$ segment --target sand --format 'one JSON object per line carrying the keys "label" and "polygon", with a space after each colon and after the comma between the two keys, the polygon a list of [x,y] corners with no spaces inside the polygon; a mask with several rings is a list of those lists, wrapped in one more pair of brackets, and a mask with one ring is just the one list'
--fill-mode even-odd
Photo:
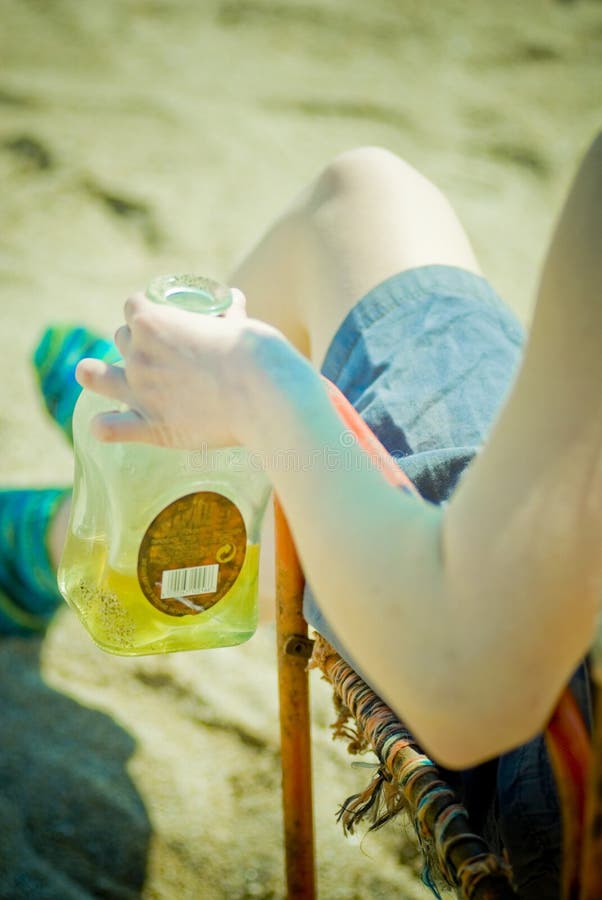
{"label": "sand", "polygon": [[[336,153],[364,143],[387,146],[420,168],[449,194],[473,241],[486,275],[528,323],[544,248],[577,159],[601,122],[602,5],[598,2],[508,2],[385,0],[280,0],[103,0],[0,0],[0,295],[2,307],[0,474],[3,484],[63,484],[71,479],[72,457],[56,428],[42,415],[27,357],[47,321],[83,322],[110,334],[119,325],[123,298],[161,272],[194,271],[221,278],[284,203]],[[43,640],[1,639],[0,654],[0,897],[13,898],[283,898],[274,641],[269,625],[242,648],[130,660],[107,656],[93,646],[70,611],[64,608]],[[314,673],[312,677],[319,885],[322,898],[424,898],[413,843],[396,826],[358,841],[346,841],[334,819],[338,805],[368,777],[329,737],[329,691]]]}

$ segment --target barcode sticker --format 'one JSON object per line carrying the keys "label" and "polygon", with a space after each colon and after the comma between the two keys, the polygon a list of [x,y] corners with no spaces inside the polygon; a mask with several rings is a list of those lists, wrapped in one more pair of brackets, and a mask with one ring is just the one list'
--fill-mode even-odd
{"label": "barcode sticker", "polygon": [[163,571],[161,582],[161,599],[185,597],[200,594],[213,593],[217,590],[219,563]]}

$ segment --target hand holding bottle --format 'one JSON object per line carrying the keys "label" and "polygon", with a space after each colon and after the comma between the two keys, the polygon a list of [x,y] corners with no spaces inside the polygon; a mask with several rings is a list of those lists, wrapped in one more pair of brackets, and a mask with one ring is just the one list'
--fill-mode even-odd
{"label": "hand holding bottle", "polygon": [[98,439],[108,442],[144,442],[164,446],[190,449],[205,445],[216,447],[243,443],[244,421],[249,412],[247,390],[259,337],[270,335],[280,337],[277,331],[266,324],[246,317],[244,294],[233,289],[231,306],[220,316],[203,316],[177,308],[157,305],[141,294],[132,295],[125,303],[125,324],[118,329],[115,339],[125,366],[111,366],[99,360],[83,360],[77,368],[77,379],[83,387],[127,406],[127,410],[103,413],[94,420],[93,431]]}
{"label": "hand holding bottle", "polygon": [[[170,275],[154,279],[145,296],[135,295],[125,303],[126,322],[115,335],[124,365],[111,366],[91,358],[80,363],[77,376],[84,389],[75,408],[73,422],[75,463],[74,494],[67,539],[58,572],[59,588],[95,641],[109,652],[133,655],[238,644],[252,636],[257,624],[257,583],[261,522],[271,487],[261,467],[253,464],[241,436],[243,423],[250,420],[248,380],[266,343],[258,336],[263,332],[280,347],[287,347],[279,333],[247,318],[243,294],[198,275]],[[110,410],[113,401],[123,404],[121,410]]]}

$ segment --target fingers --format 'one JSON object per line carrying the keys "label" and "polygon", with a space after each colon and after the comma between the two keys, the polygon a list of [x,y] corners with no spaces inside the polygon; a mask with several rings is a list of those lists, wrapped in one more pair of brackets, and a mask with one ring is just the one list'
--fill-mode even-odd
{"label": "fingers", "polygon": [[145,311],[156,307],[142,292],[138,292],[128,297],[124,305],[124,315],[127,324],[131,326],[135,318]]}
{"label": "fingers", "polygon": [[224,318],[247,318],[246,305],[246,296],[237,288],[231,288],[232,299],[232,303],[224,315]]}
{"label": "fingers", "polygon": [[132,337],[131,331],[128,325],[121,325],[115,333],[114,341],[122,357],[125,359],[130,348]]}
{"label": "fingers", "polygon": [[98,440],[109,443],[118,442],[147,442],[155,443],[152,430],[148,423],[136,412],[132,410],[124,412],[114,411],[100,414],[91,421],[91,429],[93,434]]}
{"label": "fingers", "polygon": [[[130,397],[130,393],[123,368],[109,365],[98,359],[84,359],[78,365],[76,371],[76,379],[83,387],[96,393],[127,404]],[[150,428],[141,416],[132,410],[124,412],[115,411],[101,414],[92,419],[91,431],[97,439],[107,442],[149,441],[150,437]]]}
{"label": "fingers", "polygon": [[128,403],[129,391],[124,369],[119,366],[110,365],[99,359],[83,359],[78,365],[75,373],[76,379],[81,386],[103,396],[109,397],[121,402]]}

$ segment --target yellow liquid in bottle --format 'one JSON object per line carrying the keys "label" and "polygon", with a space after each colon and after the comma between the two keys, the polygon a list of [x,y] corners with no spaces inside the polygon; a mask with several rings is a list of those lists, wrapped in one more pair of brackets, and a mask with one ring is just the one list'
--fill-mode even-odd
{"label": "yellow liquid in bottle", "polygon": [[59,587],[66,600],[76,611],[96,643],[104,650],[121,655],[138,655],[236,645],[249,639],[256,629],[259,556],[259,544],[248,544],[242,568],[230,590],[216,603],[202,613],[178,616],[166,614],[155,607],[142,592],[136,574],[120,572],[109,566],[107,544],[99,540],[90,541],[79,539],[71,532],[65,546],[59,574]]}

